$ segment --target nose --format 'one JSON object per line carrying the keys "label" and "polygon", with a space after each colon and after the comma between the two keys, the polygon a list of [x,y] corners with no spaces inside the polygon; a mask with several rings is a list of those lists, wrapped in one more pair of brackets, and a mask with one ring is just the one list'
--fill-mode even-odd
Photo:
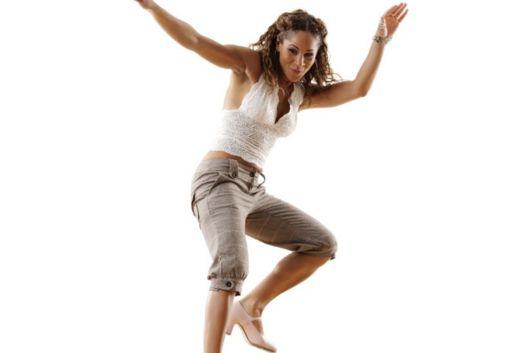
{"label": "nose", "polygon": [[301,67],[305,66],[304,57],[305,56],[301,55],[297,57],[296,62],[298,66],[298,69],[301,69]]}

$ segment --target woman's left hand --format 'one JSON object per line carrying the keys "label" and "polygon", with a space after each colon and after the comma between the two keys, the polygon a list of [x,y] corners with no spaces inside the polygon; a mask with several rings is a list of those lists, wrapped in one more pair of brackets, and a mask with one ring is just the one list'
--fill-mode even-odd
{"label": "woman's left hand", "polygon": [[403,19],[407,13],[409,9],[405,10],[406,6],[406,3],[400,3],[399,5],[395,5],[385,12],[385,14],[381,17],[377,32],[376,34],[384,38],[392,36]]}

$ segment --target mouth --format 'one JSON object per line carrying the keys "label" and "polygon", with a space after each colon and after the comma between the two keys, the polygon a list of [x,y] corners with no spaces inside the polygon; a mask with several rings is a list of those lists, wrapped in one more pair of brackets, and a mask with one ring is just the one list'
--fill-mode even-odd
{"label": "mouth", "polygon": [[303,72],[300,70],[296,70],[292,68],[290,68],[291,71],[297,75],[299,75]]}

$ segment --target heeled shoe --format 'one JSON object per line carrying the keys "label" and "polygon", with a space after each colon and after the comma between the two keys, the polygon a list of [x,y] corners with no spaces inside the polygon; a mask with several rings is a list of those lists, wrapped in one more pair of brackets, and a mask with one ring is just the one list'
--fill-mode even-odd
{"label": "heeled shoe", "polygon": [[244,333],[246,339],[249,344],[258,348],[271,352],[276,352],[277,349],[270,343],[266,341],[263,336],[254,325],[251,321],[259,320],[261,317],[251,317],[245,310],[239,301],[233,303],[231,311],[229,315],[225,332],[226,334],[230,335],[235,324],[238,324]]}

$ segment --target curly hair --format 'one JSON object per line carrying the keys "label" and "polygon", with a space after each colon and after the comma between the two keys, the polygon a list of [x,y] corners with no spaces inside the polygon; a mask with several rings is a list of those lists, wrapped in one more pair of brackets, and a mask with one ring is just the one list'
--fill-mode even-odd
{"label": "curly hair", "polygon": [[[342,79],[341,76],[333,72],[329,64],[328,49],[326,41],[326,37],[328,33],[325,25],[322,20],[311,15],[303,9],[298,9],[294,11],[282,13],[272,25],[270,25],[266,32],[260,36],[258,41],[249,45],[250,49],[256,49],[260,53],[261,63],[263,68],[266,81],[270,87],[278,84],[281,69],[279,61],[279,55],[276,50],[276,44],[282,42],[287,36],[290,31],[307,31],[319,39],[320,45],[316,55],[315,61],[310,69],[304,76],[302,81],[305,91],[305,95],[309,96],[316,91],[321,91],[324,87],[338,81],[332,76],[337,75]],[[313,81],[317,85],[312,85]]]}

